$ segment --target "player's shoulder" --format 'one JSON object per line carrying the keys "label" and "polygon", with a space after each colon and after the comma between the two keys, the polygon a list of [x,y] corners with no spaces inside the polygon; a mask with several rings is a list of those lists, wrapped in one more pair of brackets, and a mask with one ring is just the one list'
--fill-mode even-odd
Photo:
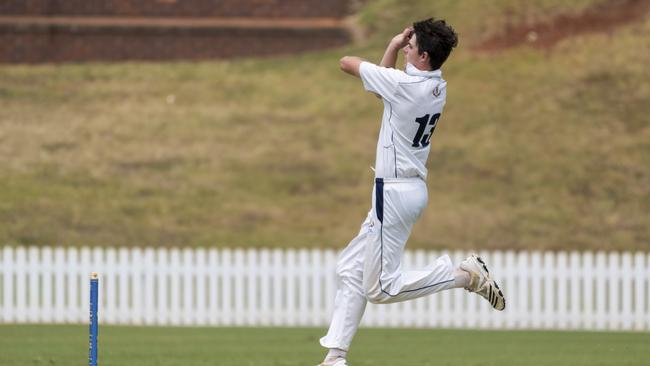
{"label": "player's shoulder", "polygon": [[432,70],[420,70],[416,68],[409,64],[404,72],[404,76],[402,79],[401,83],[408,84],[436,84],[445,83],[444,79],[442,79],[442,73],[440,69],[431,71]]}
{"label": "player's shoulder", "polygon": [[405,90],[409,90],[413,92],[419,92],[423,90],[440,89],[446,87],[446,82],[441,78],[430,77],[419,75],[413,75],[406,73],[399,78],[398,84],[398,88]]}
{"label": "player's shoulder", "polygon": [[[430,102],[444,100],[446,93],[446,82],[440,78],[429,77],[417,75],[411,75],[407,74],[404,78],[397,83],[396,95],[404,98],[409,101],[417,100],[419,102],[425,101]],[[434,98],[431,99],[432,94]]]}
{"label": "player's shoulder", "polygon": [[402,72],[403,76],[400,77],[400,79],[399,83],[402,84],[420,84],[425,83],[436,82],[436,80],[432,78],[428,77],[407,74],[406,72]]}
{"label": "player's shoulder", "polygon": [[366,72],[367,73],[375,73],[379,74],[390,75],[393,80],[400,81],[405,80],[409,75],[402,70],[397,69],[383,66],[372,63],[367,61],[363,61],[360,66],[360,73]]}

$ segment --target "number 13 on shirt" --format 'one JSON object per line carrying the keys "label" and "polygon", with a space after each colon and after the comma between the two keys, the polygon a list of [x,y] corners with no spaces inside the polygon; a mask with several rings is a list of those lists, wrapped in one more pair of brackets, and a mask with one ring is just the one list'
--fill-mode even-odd
{"label": "number 13 on shirt", "polygon": [[[431,137],[436,127],[438,121],[440,117],[440,113],[437,113],[430,117],[429,114],[415,119],[415,122],[419,124],[419,127],[413,140],[412,146],[417,148],[420,147],[427,147],[430,143]],[[425,130],[427,126],[431,126],[428,134],[424,134]]]}

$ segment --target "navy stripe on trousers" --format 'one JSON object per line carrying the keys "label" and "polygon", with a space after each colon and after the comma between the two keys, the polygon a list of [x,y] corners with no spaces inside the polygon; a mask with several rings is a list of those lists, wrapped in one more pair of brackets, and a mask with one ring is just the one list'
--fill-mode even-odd
{"label": "navy stripe on trousers", "polygon": [[384,198],[383,189],[384,183],[383,178],[376,178],[375,183],[375,208],[377,217],[381,224],[383,222],[383,212]]}

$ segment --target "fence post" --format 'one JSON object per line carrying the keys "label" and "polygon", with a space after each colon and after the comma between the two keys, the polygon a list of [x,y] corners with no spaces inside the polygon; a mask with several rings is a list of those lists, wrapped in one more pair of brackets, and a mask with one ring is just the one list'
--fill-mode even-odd
{"label": "fence post", "polygon": [[260,275],[257,252],[257,249],[248,249],[246,252],[246,266],[247,270],[244,274],[247,278],[247,289],[246,300],[247,304],[246,311],[246,325],[256,325],[259,321],[259,308],[257,304],[258,286],[258,278]]}
{"label": "fence post", "polygon": [[170,303],[168,297],[168,288],[170,285],[170,280],[169,260],[168,256],[169,250],[163,248],[159,248],[156,252],[157,256],[156,261],[154,265],[156,269],[155,273],[158,293],[156,308],[156,317],[158,324],[165,325],[171,323],[171,318],[169,314],[169,309]]}
{"label": "fence post", "polygon": [[144,296],[147,289],[143,289],[143,285],[146,281],[146,271],[143,265],[145,262],[141,248],[135,247],[130,250],[131,254],[130,270],[129,271],[131,275],[130,279],[131,283],[129,294],[131,299],[129,315],[128,319],[130,324],[140,325],[144,323],[144,318],[143,305],[145,300]]}
{"label": "fence post", "polygon": [[153,248],[146,247],[142,259],[143,263],[142,268],[142,272],[144,287],[145,288],[141,289],[144,309],[142,316],[142,320],[143,324],[154,324],[157,315],[156,313],[155,300],[157,295],[155,285],[155,277],[157,272],[155,266],[155,252]]}
{"label": "fence post", "polygon": [[529,327],[531,323],[530,314],[528,310],[529,308],[529,303],[531,287],[529,285],[529,275],[531,270],[528,262],[529,258],[527,252],[522,251],[518,253],[517,260],[517,271],[518,275],[517,282],[517,291],[516,295],[517,301],[518,327],[524,329]]}
{"label": "fence post", "polygon": [[178,275],[180,279],[180,285],[182,289],[182,303],[180,303],[179,313],[180,319],[180,324],[187,325],[194,324],[193,320],[195,312],[194,309],[193,282],[195,275],[194,251],[190,248],[183,248],[181,256],[181,262]]}
{"label": "fence post", "polygon": [[596,282],[594,291],[596,296],[596,323],[597,329],[605,329],[607,325],[606,313],[607,289],[607,258],[605,252],[598,252],[596,255],[596,266],[594,270]]}
{"label": "fence post", "polygon": [[297,299],[298,306],[297,310],[298,316],[297,320],[298,324],[305,326],[311,324],[310,313],[308,307],[308,300],[310,291],[308,287],[308,282],[311,276],[308,253],[305,249],[299,249],[297,259],[296,274],[298,285]]}
{"label": "fence post", "polygon": [[271,325],[271,316],[270,312],[271,306],[271,299],[270,284],[273,278],[273,268],[270,261],[270,253],[268,249],[265,248],[260,250],[259,264],[260,278],[259,276],[260,284],[260,290],[259,315],[258,319],[260,325]]}
{"label": "fence post", "polygon": [[648,295],[646,284],[645,285],[647,270],[645,256],[642,252],[636,252],[634,259],[634,273],[635,295],[634,318],[634,324],[635,322],[634,330],[641,330],[650,328],[650,324],[646,324],[646,320],[644,316],[645,299],[648,299]]}
{"label": "fence post", "polygon": [[[28,316],[27,320],[31,323],[37,323],[40,317],[39,310],[40,312],[39,305],[42,298],[42,294],[39,288],[39,279],[41,275],[40,254],[39,248],[35,247],[30,247],[28,253],[28,258],[27,271],[29,279],[29,302],[27,306]],[[75,321],[79,321],[79,318],[72,320]],[[0,305],[0,307],[0,313],[2,310]],[[0,269],[2,266],[0,263]]]}
{"label": "fence post", "polygon": [[170,316],[171,324],[176,325],[181,325],[181,316],[180,301],[182,296],[181,289],[181,254],[179,248],[172,248],[170,252],[170,263],[169,267],[170,285],[171,292],[170,296],[171,300],[170,309]]}
{"label": "fence post", "polygon": [[557,252],[556,263],[557,285],[557,296],[556,323],[557,328],[562,329],[566,329],[567,327],[568,317],[570,314],[567,304],[567,281],[570,277],[568,274],[570,270],[567,263],[567,252]]}
{"label": "fence post", "polygon": [[71,323],[75,321],[79,312],[79,298],[78,298],[79,270],[80,263],[77,248],[73,247],[69,247],[67,250],[67,264],[64,269],[66,277],[65,280],[66,284],[65,287],[67,291],[66,307],[67,309],[65,322]]}
{"label": "fence post", "polygon": [[286,265],[285,269],[286,279],[285,307],[286,311],[286,326],[292,326],[296,324],[296,293],[295,289],[296,279],[296,255],[295,250],[290,248],[286,252]]}
{"label": "fence post", "polygon": [[284,253],[281,249],[274,249],[272,259],[272,280],[273,278],[272,287],[272,314],[273,314],[271,323],[274,325],[280,325],[284,324],[283,299],[284,286],[283,285],[283,275],[284,265],[283,261]]}
{"label": "fence post", "polygon": [[317,326],[325,325],[327,321],[323,317],[324,312],[322,305],[322,293],[323,289],[322,285],[323,261],[321,255],[323,251],[316,249],[311,249],[309,253],[311,265],[311,270],[312,274],[309,286],[311,290],[311,311],[309,315],[311,319],[310,325]]}
{"label": "fence post", "polygon": [[614,252],[609,254],[608,268],[605,272],[607,277],[608,287],[609,301],[606,318],[608,319],[607,329],[612,330],[619,329],[621,321],[619,289],[620,289],[621,274],[620,267],[620,256],[618,252]]}
{"label": "fence post", "polygon": [[15,322],[23,322],[27,319],[26,306],[26,278],[27,274],[26,269],[26,251],[24,247],[20,246],[15,249],[15,285]]}
{"label": "fence post", "polygon": [[129,285],[129,279],[131,276],[132,265],[130,265],[129,250],[124,247],[118,248],[118,258],[116,275],[118,279],[116,282],[119,291],[119,295],[116,300],[117,304],[117,321],[121,324],[128,324],[131,320],[129,317],[130,314],[128,305],[130,300]]}
{"label": "fence post", "polygon": [[244,260],[244,253],[242,249],[234,249],[234,268],[231,270],[234,278],[234,314],[235,325],[243,325],[244,315],[244,277],[247,271]]}
{"label": "fence post", "polygon": [[196,277],[195,279],[196,283],[195,301],[196,301],[193,320],[193,324],[200,325],[209,324],[209,311],[206,302],[206,278],[209,272],[209,268],[207,266],[207,255],[204,248],[199,248],[195,250],[195,267],[194,269]]}
{"label": "fence post", "polygon": [[555,259],[555,255],[551,252],[545,252],[543,255],[543,269],[540,269],[540,275],[543,279],[544,284],[542,297],[543,301],[542,322],[542,327],[546,329],[551,329],[555,327],[557,323],[557,318],[559,314],[554,307],[556,296],[556,291],[555,280],[556,282],[558,268]]}
{"label": "fence post", "polygon": [[219,310],[218,297],[220,289],[219,290],[218,282],[221,277],[221,269],[219,263],[219,251],[213,248],[208,251],[208,262],[207,266],[209,273],[209,325],[218,325],[220,320],[219,317]]}
{"label": "fence post", "polygon": [[621,317],[621,329],[631,329],[633,316],[632,311],[632,293],[633,279],[632,253],[626,252],[622,254],[621,272],[620,272],[622,279],[622,296],[621,298],[622,302],[620,311]]}
{"label": "fence post", "polygon": [[227,248],[222,251],[221,260],[221,265],[223,273],[221,293],[222,303],[222,307],[221,311],[222,315],[222,324],[227,325],[233,325],[232,304],[232,276],[231,272],[232,256],[231,249]]}
{"label": "fence post", "polygon": [[327,249],[325,253],[325,262],[326,264],[324,272],[325,284],[325,294],[324,298],[327,310],[327,321],[328,323],[333,312],[334,300],[337,288],[336,282],[337,276],[335,272],[337,257],[336,253],[332,249]]}
{"label": "fence post", "polygon": [[505,282],[503,286],[506,298],[506,306],[505,323],[503,324],[503,328],[513,329],[517,327],[518,321],[519,305],[517,301],[516,293],[517,289],[516,284],[519,274],[517,273],[516,254],[514,251],[510,250],[505,253],[505,264],[503,269]]}

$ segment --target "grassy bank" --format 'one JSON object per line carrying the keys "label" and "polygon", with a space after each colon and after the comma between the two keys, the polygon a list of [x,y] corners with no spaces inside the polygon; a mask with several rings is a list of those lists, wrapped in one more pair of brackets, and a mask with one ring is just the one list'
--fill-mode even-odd
{"label": "grassy bank", "polygon": [[[378,61],[383,51],[378,41],[406,19],[420,18],[426,2],[396,6],[394,1],[377,1],[363,10],[361,17],[374,36],[367,43],[342,50],[273,59],[157,64],[143,63],[24,66],[0,66],[0,243],[83,245],[181,245],[327,247],[342,248],[354,234],[369,208],[375,147],[382,104],[363,90],[359,81],[338,71],[338,57],[354,53]],[[485,34],[499,32],[507,16],[480,17],[476,2],[439,1],[430,12],[445,14],[461,33],[461,45],[442,71],[449,84],[447,106],[433,140],[429,165],[429,207],[415,229],[409,248],[650,249],[650,130],[647,118],[650,78],[647,71],[650,21],[624,25],[610,34],[592,34],[566,39],[551,50],[518,48],[495,54],[476,54],[468,48]],[[543,18],[558,1],[545,0],[521,9],[506,0],[485,11]],[[574,2],[578,8],[591,2]]]}

